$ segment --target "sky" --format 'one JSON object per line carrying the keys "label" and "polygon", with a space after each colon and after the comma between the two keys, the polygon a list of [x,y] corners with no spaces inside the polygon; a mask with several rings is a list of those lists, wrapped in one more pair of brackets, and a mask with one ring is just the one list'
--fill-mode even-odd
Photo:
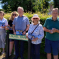
{"label": "sky", "polygon": [[[0,9],[2,9],[3,4],[0,3]],[[50,0],[52,1],[54,0]],[[0,2],[1,2],[1,1],[0,0]]]}
{"label": "sky", "polygon": [[[4,5],[0,3],[0,9],[2,9],[2,5]],[[0,0],[0,2],[1,2],[1,1]]]}

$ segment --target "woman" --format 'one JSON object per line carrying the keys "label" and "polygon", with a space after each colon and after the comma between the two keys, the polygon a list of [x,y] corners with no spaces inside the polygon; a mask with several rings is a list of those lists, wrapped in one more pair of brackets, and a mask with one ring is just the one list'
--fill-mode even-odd
{"label": "woman", "polygon": [[[5,29],[8,30],[9,28],[9,33],[12,34],[13,34],[12,25],[14,18],[18,16],[18,13],[16,11],[12,12],[12,13],[8,23],[8,27]],[[10,47],[9,52],[9,56],[11,56],[12,48],[13,50],[14,40],[12,39],[10,39],[10,44],[9,49]],[[15,54],[15,48],[14,50],[14,56]]]}
{"label": "woman", "polygon": [[6,33],[5,28],[8,24],[7,18],[6,20],[4,17],[4,12],[2,11],[0,11],[0,48],[3,48],[2,54],[5,53],[5,39]]}
{"label": "woman", "polygon": [[[30,27],[28,33],[28,37],[31,41],[31,55],[32,53],[31,57],[32,55],[32,59],[40,59],[40,47],[43,36],[44,38],[44,33],[42,25],[39,23],[40,18],[39,18],[37,14],[34,14],[32,18],[31,19],[33,23],[29,25],[31,26]],[[35,30],[34,31],[34,29],[35,29]]]}

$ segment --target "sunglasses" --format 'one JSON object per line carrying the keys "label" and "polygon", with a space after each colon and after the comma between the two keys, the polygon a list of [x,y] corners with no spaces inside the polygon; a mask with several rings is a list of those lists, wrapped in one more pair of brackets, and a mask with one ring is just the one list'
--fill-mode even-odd
{"label": "sunglasses", "polygon": [[16,16],[16,14],[12,14],[12,16]]}
{"label": "sunglasses", "polygon": [[32,18],[35,19],[39,19],[37,18]]}

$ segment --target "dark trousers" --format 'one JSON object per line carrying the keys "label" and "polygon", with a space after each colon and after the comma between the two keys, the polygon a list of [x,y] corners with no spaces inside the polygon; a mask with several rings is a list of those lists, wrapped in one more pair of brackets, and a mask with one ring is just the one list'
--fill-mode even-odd
{"label": "dark trousers", "polygon": [[31,44],[31,55],[32,59],[40,59],[40,45],[42,44]]}
{"label": "dark trousers", "polygon": [[19,44],[19,40],[16,40],[14,41],[15,45],[15,52],[16,54],[15,59],[18,59],[19,55],[19,46],[20,48],[20,55],[21,59],[24,59],[23,55],[24,51],[24,41],[20,41],[20,46]]}

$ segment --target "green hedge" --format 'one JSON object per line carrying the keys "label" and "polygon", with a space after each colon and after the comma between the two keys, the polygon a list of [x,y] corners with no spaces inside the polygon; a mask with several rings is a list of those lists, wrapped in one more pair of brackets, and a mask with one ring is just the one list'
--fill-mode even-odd
{"label": "green hedge", "polygon": [[[43,25],[45,21],[48,17],[51,17],[51,15],[46,14],[42,14],[39,12],[33,14],[38,14],[40,18],[40,23]],[[44,50],[45,44],[45,39],[43,38],[40,51],[42,54],[45,54]],[[30,22],[31,22],[31,19],[33,15],[30,11],[29,13],[24,13],[24,15],[28,17]],[[9,20],[9,18],[11,15],[11,13],[7,13],[7,15],[6,13],[4,17],[8,20]],[[45,36],[44,35],[44,37],[45,37]],[[27,45],[26,44],[26,46],[27,46]]]}
{"label": "green hedge", "polygon": [[[30,11],[29,13],[25,13],[23,14],[29,18],[29,20],[30,22],[33,15],[34,14],[38,14],[39,15],[41,24],[43,25],[45,21],[48,17],[51,17],[51,15],[45,14],[41,14],[40,12],[34,13],[32,14]],[[11,13],[7,13],[7,15],[6,13],[4,17],[8,20],[9,20],[9,18],[11,15]]]}

